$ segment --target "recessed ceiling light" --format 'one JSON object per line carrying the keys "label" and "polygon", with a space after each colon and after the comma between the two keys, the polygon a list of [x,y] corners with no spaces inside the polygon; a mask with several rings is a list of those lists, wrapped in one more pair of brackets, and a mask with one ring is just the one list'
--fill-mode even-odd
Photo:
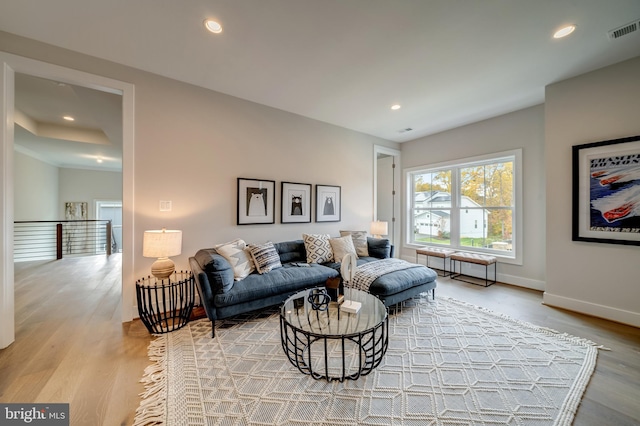
{"label": "recessed ceiling light", "polygon": [[391,106],[392,111],[393,110],[397,110],[401,108],[401,105],[399,104],[395,104]]}
{"label": "recessed ceiling light", "polygon": [[554,33],[553,38],[557,39],[565,37],[572,33],[576,29],[576,25],[569,25],[562,28],[561,28]]}
{"label": "recessed ceiling light", "polygon": [[220,24],[214,20],[210,19],[206,19],[204,22],[205,28],[209,31],[217,34],[222,32],[222,28],[221,24]]}
{"label": "recessed ceiling light", "polygon": [[98,163],[102,163],[103,162],[103,158],[100,156],[98,156],[96,160]]}
{"label": "recessed ceiling light", "polygon": [[71,116],[63,116],[63,119],[67,121],[75,121],[75,118]]}

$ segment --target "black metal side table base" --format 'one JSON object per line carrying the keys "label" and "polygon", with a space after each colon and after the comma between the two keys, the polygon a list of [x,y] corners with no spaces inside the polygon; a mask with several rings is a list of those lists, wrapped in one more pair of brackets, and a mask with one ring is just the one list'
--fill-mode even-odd
{"label": "black metal side table base", "polygon": [[136,291],[139,317],[150,333],[155,334],[161,334],[176,330],[185,326],[188,322],[194,306],[195,296],[194,278],[191,272],[176,272],[168,278],[161,280],[151,277],[136,281]]}

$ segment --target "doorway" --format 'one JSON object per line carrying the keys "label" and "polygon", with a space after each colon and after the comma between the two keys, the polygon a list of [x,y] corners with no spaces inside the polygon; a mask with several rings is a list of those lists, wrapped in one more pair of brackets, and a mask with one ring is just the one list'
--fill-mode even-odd
{"label": "doorway", "polygon": [[[401,224],[400,219],[400,172],[399,168],[400,160],[400,151],[395,149],[376,145],[374,148],[374,193],[373,220],[387,221],[388,227],[387,237],[396,248],[400,247],[400,228]],[[399,250],[397,248],[395,252],[399,254]]]}
{"label": "doorway", "polygon": [[121,302],[122,322],[131,321],[133,317],[134,293],[131,285],[123,285],[133,280],[133,149],[134,145],[133,118],[133,85],[119,81],[10,54],[0,51],[0,151],[0,203],[3,213],[3,219],[0,224],[0,349],[6,347],[15,340],[15,314],[13,248],[14,196],[13,172],[14,168],[14,132],[15,112],[14,108],[15,92],[15,73],[19,73],[116,94],[122,95],[122,141],[123,145],[122,184],[122,200],[124,213],[122,220],[122,244],[123,252],[122,267]]}

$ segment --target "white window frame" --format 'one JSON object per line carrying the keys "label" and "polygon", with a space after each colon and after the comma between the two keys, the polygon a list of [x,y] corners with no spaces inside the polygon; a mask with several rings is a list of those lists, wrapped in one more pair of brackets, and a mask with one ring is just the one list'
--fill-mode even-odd
{"label": "white window frame", "polygon": [[[454,169],[452,174],[451,207],[451,224],[450,229],[451,245],[443,245],[445,247],[467,252],[473,252],[493,255],[500,258],[500,262],[522,265],[523,251],[522,238],[523,234],[522,149],[512,150],[472,157],[408,168],[403,170],[405,178],[406,190],[406,206],[404,219],[405,227],[404,247],[410,249],[418,249],[430,244],[419,244],[412,241],[414,225],[413,214],[415,210],[415,202],[413,178],[414,174],[439,171],[446,169]],[[513,250],[509,252],[486,248],[461,246],[459,243],[460,199],[459,189],[460,169],[467,167],[498,162],[507,159],[513,159],[514,165],[514,219],[512,241]]]}

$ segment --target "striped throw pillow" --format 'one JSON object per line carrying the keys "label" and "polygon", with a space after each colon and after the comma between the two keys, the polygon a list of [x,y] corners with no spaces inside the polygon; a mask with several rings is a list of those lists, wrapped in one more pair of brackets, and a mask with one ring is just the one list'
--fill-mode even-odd
{"label": "striped throw pillow", "polygon": [[259,274],[264,274],[282,266],[279,256],[272,242],[267,242],[267,243],[256,245],[249,245],[248,248],[257,270]]}

